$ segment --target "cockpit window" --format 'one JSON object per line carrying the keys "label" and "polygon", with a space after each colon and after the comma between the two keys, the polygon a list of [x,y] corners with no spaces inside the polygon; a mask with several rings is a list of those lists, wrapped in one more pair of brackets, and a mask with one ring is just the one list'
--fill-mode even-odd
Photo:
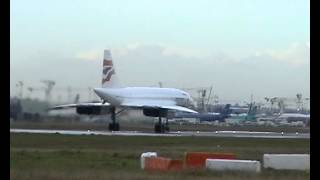
{"label": "cockpit window", "polygon": [[188,96],[188,94],[183,92],[182,93],[184,96]]}
{"label": "cockpit window", "polygon": [[176,101],[177,105],[186,106],[188,103],[188,99],[182,98],[176,98]]}

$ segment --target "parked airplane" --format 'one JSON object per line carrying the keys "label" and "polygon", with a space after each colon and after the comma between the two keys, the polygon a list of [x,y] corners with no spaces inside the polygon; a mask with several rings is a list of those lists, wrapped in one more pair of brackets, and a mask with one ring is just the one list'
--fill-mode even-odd
{"label": "parked airplane", "polygon": [[[154,125],[155,132],[160,133],[167,131],[169,131],[168,120],[169,116],[176,112],[198,113],[190,108],[194,105],[194,101],[188,93],[178,89],[172,88],[142,87],[128,87],[122,86],[119,82],[112,59],[111,54],[109,50],[104,50],[102,88],[94,88],[94,92],[101,98],[102,102],[86,103],[71,104],[56,106],[49,109],[53,109],[76,108],[76,112],[79,114],[96,115],[106,113],[110,113],[112,122],[109,125],[109,130],[116,131],[120,130],[119,124],[116,120],[116,115],[129,108],[142,109],[144,115],[154,117],[159,117],[159,121]],[[167,119],[165,124],[162,123],[162,117],[166,117]]]}
{"label": "parked airplane", "polygon": [[310,119],[310,114],[293,113],[292,113],[284,113],[280,115],[275,119],[280,120],[287,120],[290,124],[290,122],[301,121],[305,122],[306,124]]}
{"label": "parked airplane", "polygon": [[226,118],[230,117],[231,111],[230,107],[232,106],[230,104],[226,104],[224,108],[220,111],[222,112],[215,112],[199,113],[195,114],[185,113],[177,113],[175,116],[175,118],[195,118],[200,120],[201,121],[217,121],[224,122]]}

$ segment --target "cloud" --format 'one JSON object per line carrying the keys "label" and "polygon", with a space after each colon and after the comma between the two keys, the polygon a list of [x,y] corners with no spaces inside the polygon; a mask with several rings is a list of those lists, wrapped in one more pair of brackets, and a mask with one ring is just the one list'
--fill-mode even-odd
{"label": "cloud", "polygon": [[[188,58],[201,58],[208,57],[209,53],[205,51],[193,48],[180,47],[167,45],[162,43],[153,44],[149,44],[136,42],[127,45],[123,47],[120,47],[110,48],[112,52],[113,55],[122,56],[126,56],[131,53],[135,52],[136,53],[146,53],[153,52],[153,54],[156,50],[159,55],[159,52],[161,56],[176,56]],[[79,59],[88,60],[98,60],[101,56],[102,58],[102,53],[104,48],[97,48],[95,49],[88,50],[86,51],[82,51],[75,54],[75,58]]]}
{"label": "cloud", "polygon": [[[164,87],[206,87],[212,85],[214,86],[214,91],[223,99],[243,99],[250,96],[251,91],[256,97],[275,96],[286,96],[294,95],[298,92],[302,92],[308,96],[309,88],[309,67],[306,63],[309,51],[306,44],[294,43],[286,48],[274,50],[257,51],[257,53],[248,54],[245,59],[229,52],[216,52],[209,56],[199,51],[191,51],[190,48],[176,48],[159,44],[152,44],[134,43],[123,47],[111,48],[113,59],[114,57],[117,72],[122,83],[128,86],[157,86],[159,81],[163,82]],[[15,72],[11,80],[13,89],[17,80],[29,80],[35,82],[32,84],[39,84],[39,79],[51,79],[57,81],[57,86],[90,87],[99,87],[102,71],[103,48],[94,48],[88,50],[62,57],[55,52],[48,56],[48,51],[41,54],[36,54],[30,59],[34,60],[26,64],[18,63],[10,68]],[[81,96],[87,97],[89,93],[85,92]],[[19,72],[29,72],[27,74]]]}
{"label": "cloud", "polygon": [[296,66],[305,65],[309,64],[310,60],[310,42],[304,43],[298,43],[297,42],[290,44],[288,47],[280,49],[271,49],[258,52],[256,52],[255,56],[265,56],[265,55],[269,56],[274,60],[284,62],[290,65]]}
{"label": "cloud", "polygon": [[83,51],[76,54],[75,57],[76,59],[87,60],[91,61],[94,60],[98,60],[102,58],[103,56],[102,52],[104,51],[102,50],[101,50],[97,48],[98,49],[87,50],[89,51]]}
{"label": "cloud", "polygon": [[[249,59],[253,60],[255,56],[257,60],[266,58],[267,57],[272,61],[276,61],[286,63],[289,65],[295,66],[308,65],[310,61],[310,43],[309,41],[305,43],[293,43],[284,48],[272,49],[263,49],[251,54],[247,54],[247,56],[243,56],[241,57],[234,53],[230,51],[222,52],[210,52],[200,49],[191,48],[187,47],[181,47],[163,44],[164,43],[153,44],[149,44],[137,42],[132,43],[125,46],[121,47],[110,48],[113,56],[120,57],[125,57],[129,55],[138,55],[148,57],[153,59],[157,59],[156,56],[160,56],[164,59],[170,57],[176,57],[188,59],[208,59],[217,63],[221,62],[225,62],[240,63],[246,61]],[[103,48],[90,49],[92,50],[82,51],[75,54],[76,59],[100,61],[103,56]]]}
{"label": "cloud", "polygon": [[198,49],[193,48],[179,47],[169,46],[165,46],[163,51],[163,55],[168,56],[179,56],[189,58],[201,58],[208,57],[209,55],[209,53],[204,51],[202,51]]}

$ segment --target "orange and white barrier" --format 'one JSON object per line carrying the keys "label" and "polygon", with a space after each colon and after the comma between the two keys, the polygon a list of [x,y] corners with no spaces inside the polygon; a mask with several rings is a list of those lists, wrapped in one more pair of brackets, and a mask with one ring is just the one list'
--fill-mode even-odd
{"label": "orange and white barrier", "polygon": [[231,153],[224,153],[202,152],[187,152],[185,156],[185,163],[187,168],[193,168],[195,169],[204,168],[206,163],[206,159],[236,159],[236,158],[235,154]]}
{"label": "orange and white barrier", "polygon": [[144,169],[148,171],[178,171],[183,169],[183,161],[181,160],[175,160],[167,158],[161,157],[146,157],[144,163]]}
{"label": "orange and white barrier", "polygon": [[157,153],[155,152],[144,152],[146,153],[142,153],[140,157],[141,167],[143,170],[145,166],[144,167],[145,163],[145,158],[153,157],[157,157]]}

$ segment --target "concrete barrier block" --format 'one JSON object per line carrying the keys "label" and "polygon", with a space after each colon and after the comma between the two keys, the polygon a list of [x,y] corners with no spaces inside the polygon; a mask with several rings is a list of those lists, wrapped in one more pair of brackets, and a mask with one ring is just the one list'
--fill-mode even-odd
{"label": "concrete barrier block", "polygon": [[263,167],[266,168],[270,168],[280,170],[309,170],[310,168],[310,155],[308,154],[264,154],[263,159]]}
{"label": "concrete barrier block", "polygon": [[140,157],[141,167],[143,170],[145,166],[145,158],[156,157],[157,157],[157,153],[155,152],[144,152],[146,153],[142,153]]}
{"label": "concrete barrier block", "polygon": [[238,171],[255,172],[257,173],[261,171],[261,165],[259,161],[249,160],[236,160],[218,159],[207,159],[206,162],[206,168],[210,170],[225,171]]}

